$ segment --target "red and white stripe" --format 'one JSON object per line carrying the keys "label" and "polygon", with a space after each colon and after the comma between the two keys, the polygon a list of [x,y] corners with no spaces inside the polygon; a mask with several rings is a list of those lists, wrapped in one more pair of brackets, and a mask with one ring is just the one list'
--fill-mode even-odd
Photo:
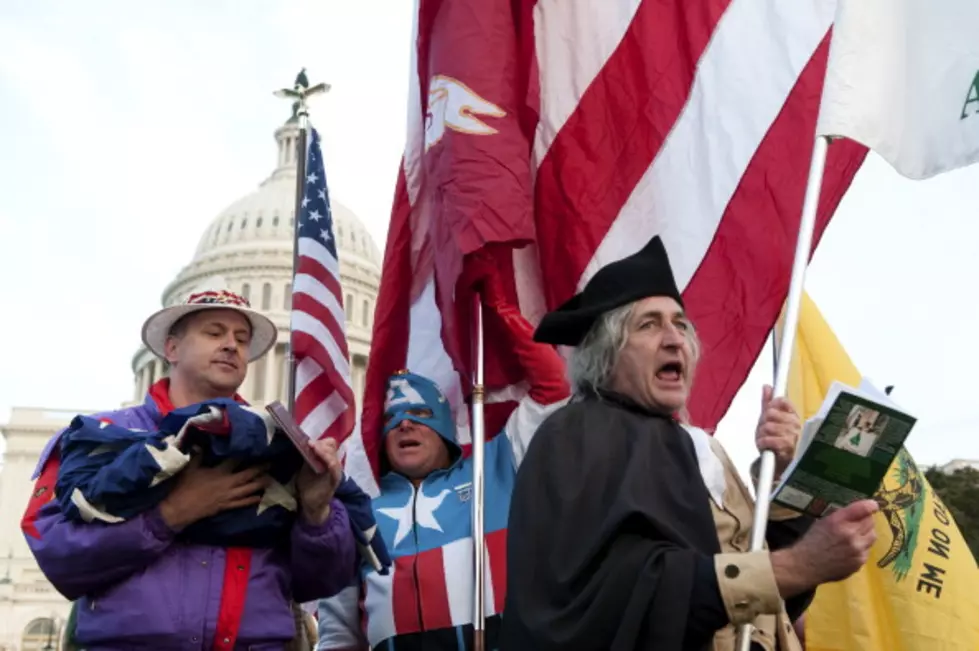
{"label": "red and white stripe", "polygon": [[[785,299],[814,134],[835,5],[834,0],[580,0],[470,1],[420,0],[414,41],[407,142],[389,233],[367,382],[361,450],[372,463],[376,457],[384,382],[389,373],[404,366],[437,380],[457,411],[463,442],[469,437],[463,397],[468,390],[467,323],[456,282],[466,254],[495,243],[517,243],[517,250],[499,257],[499,268],[522,311],[532,323],[579,290],[601,265],[634,253],[655,234],[663,236],[690,314],[706,348],[689,407],[695,423],[709,430],[721,419],[760,351]],[[452,130],[426,152],[424,144],[428,84],[433,75],[448,75],[507,111],[506,118],[482,118],[499,132],[488,136]],[[816,236],[817,242],[867,152],[860,145],[834,143],[827,163]],[[487,370],[489,388],[502,389],[521,380],[511,369]],[[486,187],[453,192],[481,164]],[[487,333],[487,365],[508,355]],[[520,135],[527,169],[526,193],[518,158]],[[486,65],[496,66],[497,77],[484,74]],[[510,20],[510,31],[499,29],[502,20]],[[500,79],[510,79],[511,87],[500,89]]]}
{"label": "red and white stripe", "polygon": [[[391,636],[472,624],[473,598],[471,582],[460,581],[458,577],[471,576],[473,564],[473,540],[467,537],[452,542],[442,547],[422,552],[416,556],[403,556],[395,558],[392,570],[386,577],[373,572],[369,573],[364,592],[364,607],[369,616],[366,625],[366,635],[372,647]],[[484,600],[487,617],[503,612],[506,582],[506,529],[486,534],[487,569]]]}
{"label": "red and white stripe", "polygon": [[328,248],[312,238],[300,237],[297,242],[298,260],[293,284],[291,326],[292,350],[297,360],[294,416],[304,432],[314,439],[330,436],[342,440],[351,432],[356,415],[356,405],[351,383],[349,354],[345,331],[345,314],[342,303],[338,260]]}

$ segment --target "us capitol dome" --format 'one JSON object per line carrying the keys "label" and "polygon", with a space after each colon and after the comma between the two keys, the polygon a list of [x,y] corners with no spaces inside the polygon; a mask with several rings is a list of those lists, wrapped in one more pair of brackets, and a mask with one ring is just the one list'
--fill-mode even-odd
{"label": "us capitol dome", "polygon": [[[247,401],[260,405],[276,399],[285,402],[288,382],[288,353],[296,182],[296,145],[300,129],[292,117],[274,132],[277,154],[274,170],[254,191],[228,205],[205,229],[192,259],[162,291],[163,306],[178,302],[199,286],[217,281],[248,298],[252,306],[271,318],[279,330],[277,343],[268,354],[252,363],[240,392]],[[78,414],[99,411],[13,407],[9,422],[0,426],[6,445],[0,481],[0,651],[57,649],[70,604],[51,586],[33,559],[20,528],[21,517],[33,491],[32,474],[42,449],[52,436]],[[381,253],[356,214],[331,197],[331,206],[339,257],[353,389],[359,406],[362,398],[374,308],[379,287]],[[164,363],[141,345],[132,358],[134,385],[132,396],[120,396],[126,405],[142,402],[149,385],[167,374]]]}
{"label": "us capitol dome", "polygon": [[[273,320],[279,331],[278,341],[268,354],[252,363],[240,393],[249,402],[259,404],[279,400],[285,402],[288,388],[288,354],[296,185],[296,146],[298,127],[293,118],[274,131],[278,150],[276,168],[253,192],[237,200],[215,217],[203,233],[193,258],[163,291],[162,304],[167,306],[178,302],[211,279],[220,278],[228,289],[241,294]],[[346,318],[346,331],[351,359],[351,381],[359,404],[363,390],[374,308],[380,280],[380,252],[358,217],[331,196],[331,206],[338,252]],[[149,386],[165,375],[165,364],[141,344],[132,361],[135,383],[133,401],[141,402]]]}

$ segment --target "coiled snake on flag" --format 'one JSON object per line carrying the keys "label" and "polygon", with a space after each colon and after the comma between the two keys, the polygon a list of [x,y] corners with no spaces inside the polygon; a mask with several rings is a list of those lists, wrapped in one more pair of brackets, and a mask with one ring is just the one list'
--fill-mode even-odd
{"label": "coiled snake on flag", "polygon": [[904,516],[905,511],[923,498],[923,478],[916,466],[903,449],[899,454],[898,459],[901,465],[898,471],[902,480],[898,488],[886,490],[882,487],[875,495],[874,498],[887,522],[892,534],[892,542],[887,552],[877,563],[878,567],[883,568],[894,562],[908,544],[908,524]]}

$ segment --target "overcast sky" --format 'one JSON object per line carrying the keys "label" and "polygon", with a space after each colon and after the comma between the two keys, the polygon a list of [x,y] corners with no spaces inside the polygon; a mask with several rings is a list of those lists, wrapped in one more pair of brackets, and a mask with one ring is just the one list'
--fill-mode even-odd
{"label": "overcast sky", "polygon": [[[4,351],[0,368],[0,421],[7,420],[12,405],[86,409],[113,408],[132,394],[131,361],[144,317],[159,306],[162,289],[191,258],[199,238],[215,215],[266,177],[276,161],[272,131],[289,115],[289,104],[270,95],[306,66],[313,82],[328,81],[334,88],[313,107],[313,121],[322,134],[332,196],[357,212],[382,249],[403,141],[412,3],[401,0],[290,2],[101,1],[83,3],[0,0],[0,294]],[[979,408],[972,374],[979,365],[979,303],[976,299],[979,166],[918,183],[903,179],[871,155],[839,209],[809,270],[808,289],[861,371],[881,385],[895,384],[894,398],[920,419],[908,447],[919,462],[930,465],[961,457],[979,459]],[[771,381],[771,350],[766,351],[717,433],[743,469],[753,458],[752,438],[763,382]]]}

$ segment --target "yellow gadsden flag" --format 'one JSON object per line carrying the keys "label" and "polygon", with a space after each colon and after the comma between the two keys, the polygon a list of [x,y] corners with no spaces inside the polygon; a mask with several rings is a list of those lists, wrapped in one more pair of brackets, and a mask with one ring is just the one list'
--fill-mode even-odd
{"label": "yellow gadsden flag", "polygon": [[[846,581],[820,586],[805,618],[806,651],[979,651],[979,568],[949,512],[905,450],[901,450],[876,497],[882,511],[876,516],[877,540],[866,566]],[[817,412],[833,380],[857,387],[862,377],[810,298],[804,295],[787,393],[805,420]]]}

